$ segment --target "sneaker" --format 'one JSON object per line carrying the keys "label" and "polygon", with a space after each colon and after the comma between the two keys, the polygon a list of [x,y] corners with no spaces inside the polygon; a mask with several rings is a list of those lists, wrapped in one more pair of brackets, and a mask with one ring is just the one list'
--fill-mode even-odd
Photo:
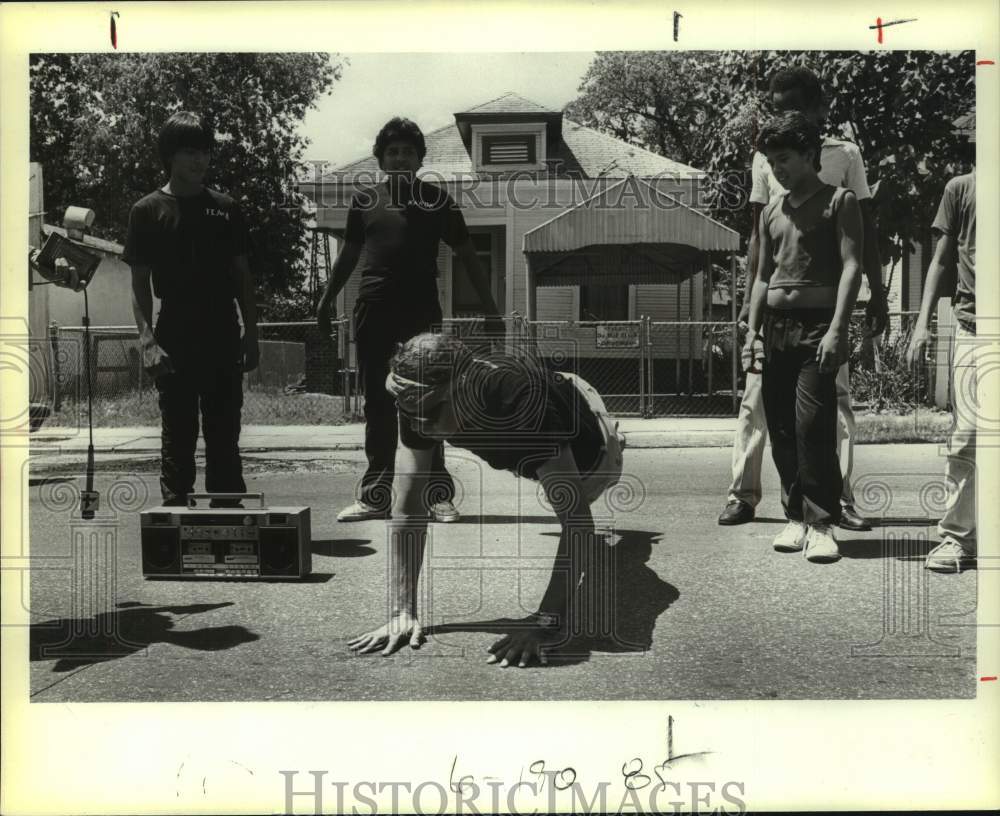
{"label": "sneaker", "polygon": [[433,504],[431,508],[432,514],[436,522],[447,523],[459,521],[459,513],[451,501],[445,500]]}
{"label": "sneaker", "polygon": [[839,549],[830,524],[810,524],[805,546],[805,556],[807,560],[817,563],[824,563],[833,562],[840,559]]}
{"label": "sneaker", "polygon": [[338,522],[350,522],[367,520],[372,519],[386,519],[390,517],[388,509],[380,509],[359,500],[340,512],[337,517]]}
{"label": "sneaker", "polygon": [[961,572],[964,568],[972,566],[976,563],[976,555],[967,553],[959,543],[952,539],[945,539],[928,553],[925,563],[926,568],[933,571],[950,573]]}
{"label": "sneaker", "polygon": [[796,552],[802,550],[807,536],[808,530],[807,526],[802,522],[793,520],[789,520],[785,527],[773,540],[773,545],[774,549],[780,552]]}

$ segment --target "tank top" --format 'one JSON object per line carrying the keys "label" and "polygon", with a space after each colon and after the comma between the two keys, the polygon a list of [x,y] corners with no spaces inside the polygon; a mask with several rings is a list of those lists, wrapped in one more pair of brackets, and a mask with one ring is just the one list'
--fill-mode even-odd
{"label": "tank top", "polygon": [[815,287],[838,286],[842,272],[842,265],[837,228],[837,220],[847,189],[823,184],[813,195],[796,207],[791,205],[787,193],[775,199],[765,207],[763,214],[764,225],[771,242],[774,267],[768,288]]}

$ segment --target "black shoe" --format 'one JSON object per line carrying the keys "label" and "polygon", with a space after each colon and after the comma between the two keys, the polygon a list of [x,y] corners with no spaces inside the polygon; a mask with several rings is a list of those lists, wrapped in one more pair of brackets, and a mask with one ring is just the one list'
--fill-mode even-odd
{"label": "black shoe", "polygon": [[747,503],[741,500],[733,500],[728,503],[718,518],[718,525],[736,525],[746,523],[752,521],[755,515],[755,511],[753,507]]}
{"label": "black shoe", "polygon": [[838,526],[842,529],[854,531],[870,531],[872,528],[871,524],[856,511],[853,505],[843,505],[841,509],[841,517]]}

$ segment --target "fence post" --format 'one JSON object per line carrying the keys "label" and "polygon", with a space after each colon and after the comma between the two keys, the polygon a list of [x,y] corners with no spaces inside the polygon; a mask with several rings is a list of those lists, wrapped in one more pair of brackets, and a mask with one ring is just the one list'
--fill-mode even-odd
{"label": "fence post", "polygon": [[714,327],[711,323],[707,328],[707,335],[708,339],[707,348],[707,394],[710,399],[713,395],[713,369],[714,347]]}
{"label": "fence post", "polygon": [[645,359],[646,355],[645,342],[645,332],[644,334],[645,323],[644,319],[640,317],[638,327],[638,356],[639,396],[638,413],[640,417],[645,416],[646,405],[645,394]]}
{"label": "fence post", "polygon": [[48,327],[52,364],[49,369],[50,373],[50,389],[52,396],[53,404],[52,408],[53,412],[59,412],[61,407],[60,368],[58,341],[59,327],[57,322],[51,321]]}

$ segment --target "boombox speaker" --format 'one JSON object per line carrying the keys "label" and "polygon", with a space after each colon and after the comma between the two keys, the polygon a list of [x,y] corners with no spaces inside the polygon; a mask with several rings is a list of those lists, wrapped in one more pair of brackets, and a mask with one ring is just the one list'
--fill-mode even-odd
{"label": "boombox speaker", "polygon": [[[142,575],[147,578],[264,580],[292,580],[305,578],[311,571],[311,546],[310,512],[308,507],[266,507],[263,494],[204,494],[190,494],[186,507],[162,506],[140,513]],[[259,507],[250,508],[230,506],[246,500],[259,500]],[[203,508],[198,505],[199,500],[208,500]]]}

